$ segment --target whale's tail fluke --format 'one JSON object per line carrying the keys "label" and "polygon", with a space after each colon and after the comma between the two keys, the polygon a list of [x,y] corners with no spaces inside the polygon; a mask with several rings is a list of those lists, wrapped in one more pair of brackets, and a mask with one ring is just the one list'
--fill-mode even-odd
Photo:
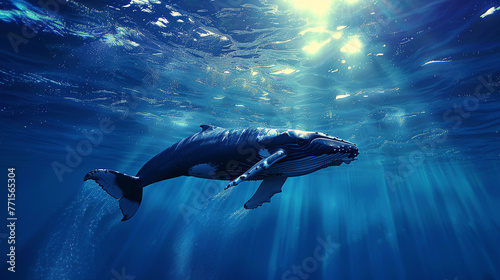
{"label": "whale's tail fluke", "polygon": [[123,215],[122,221],[130,219],[137,211],[142,199],[142,187],[140,183],[139,177],[132,176],[120,173],[119,172],[105,169],[96,169],[86,174],[84,181],[91,179],[98,183],[108,194],[119,200],[119,205]]}

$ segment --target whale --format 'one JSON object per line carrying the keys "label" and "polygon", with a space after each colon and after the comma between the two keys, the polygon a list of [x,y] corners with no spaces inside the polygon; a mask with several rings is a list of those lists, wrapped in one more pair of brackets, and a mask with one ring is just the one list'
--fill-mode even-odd
{"label": "whale", "polygon": [[272,196],[282,191],[282,186],[289,177],[302,176],[332,166],[338,166],[343,163],[348,164],[357,159],[359,152],[355,144],[324,133],[289,129],[258,128],[228,129],[210,125],[201,125],[201,131],[174,144],[149,160],[134,176],[107,169],[96,169],[87,173],[83,181],[92,180],[98,184],[110,195],[118,200],[123,217],[122,221],[129,220],[138,210],[142,200],[143,188],[157,182],[183,176],[191,176],[205,179],[230,181],[224,189],[228,189],[236,186],[245,181],[262,181],[256,192],[244,205],[244,209],[254,209],[271,200]]}

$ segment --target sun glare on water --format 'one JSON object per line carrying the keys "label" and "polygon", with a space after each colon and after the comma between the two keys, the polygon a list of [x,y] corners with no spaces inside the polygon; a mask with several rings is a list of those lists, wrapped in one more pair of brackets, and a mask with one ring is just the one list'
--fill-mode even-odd
{"label": "sun glare on water", "polygon": [[331,39],[329,39],[322,42],[318,42],[314,41],[307,45],[302,48],[304,51],[310,54],[314,54],[318,52],[320,49],[331,41]]}
{"label": "sun glare on water", "polygon": [[331,0],[294,0],[290,2],[292,2],[295,9],[299,11],[306,11],[318,16],[325,15],[330,9],[332,5],[333,1]]}
{"label": "sun glare on water", "polygon": [[362,48],[362,44],[360,40],[357,38],[352,38],[339,50],[342,52],[351,53],[355,53],[359,52]]}
{"label": "sun glare on water", "polygon": [[338,0],[284,0],[293,6],[296,11],[309,13],[313,16],[320,18],[328,14],[332,9],[334,3],[337,4],[355,4],[360,0],[342,0],[344,1]]}

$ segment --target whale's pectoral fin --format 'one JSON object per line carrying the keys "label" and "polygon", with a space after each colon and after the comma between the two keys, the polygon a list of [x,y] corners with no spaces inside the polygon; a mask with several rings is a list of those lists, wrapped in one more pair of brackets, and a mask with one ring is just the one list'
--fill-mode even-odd
{"label": "whale's pectoral fin", "polygon": [[244,208],[247,209],[252,209],[256,208],[266,202],[270,202],[270,200],[273,195],[282,191],[281,189],[287,178],[288,177],[278,177],[274,178],[264,179],[256,192],[249,201],[245,203]]}
{"label": "whale's pectoral fin", "polygon": [[284,150],[280,149],[279,149],[267,157],[261,160],[253,166],[247,171],[243,174],[239,176],[231,182],[226,187],[225,189],[227,189],[237,185],[243,181],[247,180],[251,178],[263,170],[264,170],[268,169],[271,165],[282,159],[286,157],[286,154]]}
{"label": "whale's pectoral fin", "polygon": [[119,205],[123,215],[122,221],[130,219],[137,211],[142,199],[142,188],[140,185],[139,178],[132,176],[120,173],[116,171],[104,169],[97,169],[86,174],[84,181],[91,179],[97,183],[110,195],[119,200]]}

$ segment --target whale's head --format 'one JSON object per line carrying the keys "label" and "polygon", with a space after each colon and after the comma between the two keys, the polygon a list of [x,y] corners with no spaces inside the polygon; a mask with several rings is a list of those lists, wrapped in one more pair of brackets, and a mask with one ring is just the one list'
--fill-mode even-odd
{"label": "whale's head", "polygon": [[328,166],[339,165],[343,162],[348,164],[355,159],[359,153],[357,146],[353,143],[319,132],[312,132],[296,130],[285,130],[281,131],[275,131],[273,136],[267,138],[267,142],[265,146],[270,150],[281,149],[285,151],[287,155],[283,162],[289,162],[300,165],[304,168],[308,165],[317,169],[323,168]]}

